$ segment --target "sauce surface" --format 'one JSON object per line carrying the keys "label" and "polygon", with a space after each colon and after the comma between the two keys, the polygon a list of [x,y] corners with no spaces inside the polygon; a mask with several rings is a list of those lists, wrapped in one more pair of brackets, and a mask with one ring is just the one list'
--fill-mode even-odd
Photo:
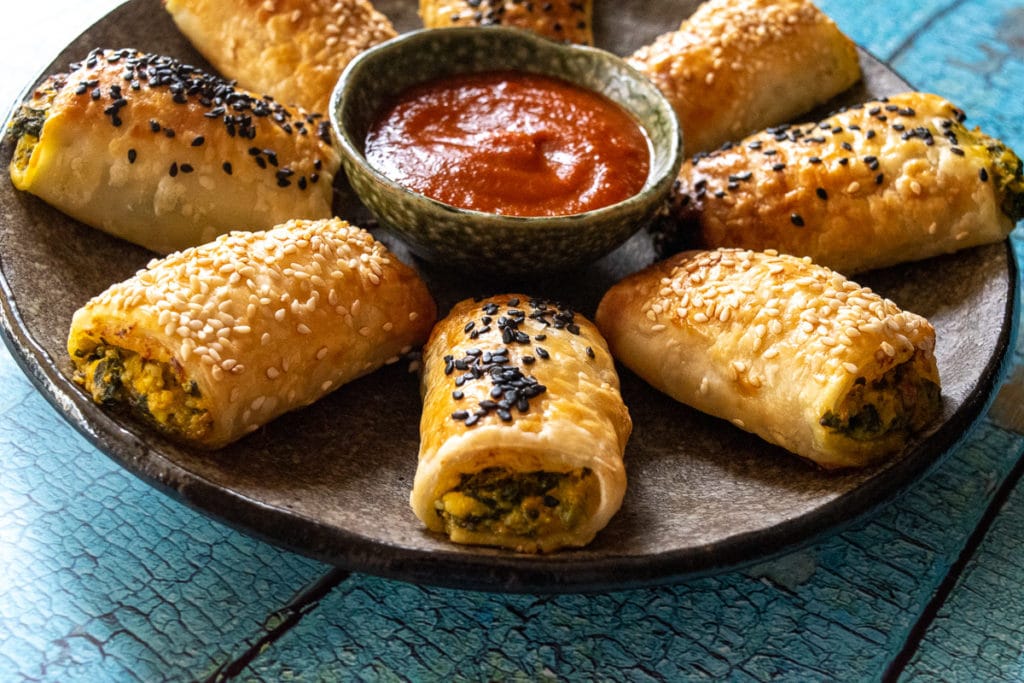
{"label": "sauce surface", "polygon": [[647,137],[638,122],[618,105],[603,96],[555,78],[518,72],[497,71],[455,76],[412,87],[386,108],[367,134],[365,154],[370,164],[390,179],[414,191],[460,208],[516,216],[547,216],[579,213],[614,204],[639,192],[648,174],[650,155]]}

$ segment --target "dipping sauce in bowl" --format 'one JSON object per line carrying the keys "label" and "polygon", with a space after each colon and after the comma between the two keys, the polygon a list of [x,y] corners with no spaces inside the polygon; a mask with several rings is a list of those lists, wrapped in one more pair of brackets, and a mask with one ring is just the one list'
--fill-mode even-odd
{"label": "dipping sauce in bowl", "polygon": [[365,154],[367,161],[385,176],[409,189],[445,203],[465,209],[511,216],[553,216],[577,214],[615,204],[640,192],[648,177],[651,146],[642,126],[627,111],[604,96],[555,77],[515,71],[494,71],[450,76],[415,85],[398,96],[373,123],[366,137]]}

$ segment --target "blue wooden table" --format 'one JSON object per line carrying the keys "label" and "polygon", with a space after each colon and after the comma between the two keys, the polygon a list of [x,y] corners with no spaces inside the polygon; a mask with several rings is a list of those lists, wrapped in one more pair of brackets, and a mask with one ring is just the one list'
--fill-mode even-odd
{"label": "blue wooden table", "polygon": [[[252,539],[183,506],[132,477],[78,435],[27,381],[5,348],[0,358],[0,680],[324,679],[413,680],[595,679],[608,680],[1024,680],[1024,508],[1022,410],[1024,406],[1024,344],[1018,343],[1002,394],[942,466],[895,501],[846,530],[768,564],[665,587],[594,595],[497,595],[431,588],[341,571]],[[846,32],[920,88],[942,94],[967,109],[971,121],[1024,152],[1024,4],[1018,0],[821,0],[820,4]],[[0,9],[0,52],[3,56],[2,98],[5,102],[68,41],[117,1],[38,0]],[[1024,262],[1024,234],[1019,226],[1012,239],[1019,262]]]}

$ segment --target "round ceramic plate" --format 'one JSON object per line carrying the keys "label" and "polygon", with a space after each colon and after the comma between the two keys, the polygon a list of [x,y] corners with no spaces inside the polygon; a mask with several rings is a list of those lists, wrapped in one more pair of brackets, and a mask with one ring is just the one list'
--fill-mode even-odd
{"label": "round ceramic plate", "polygon": [[[629,485],[622,510],[588,548],[542,556],[521,556],[501,550],[457,546],[424,530],[407,505],[417,461],[419,405],[417,377],[404,365],[392,366],[344,387],[309,408],[285,416],[226,449],[212,454],[177,447],[123,414],[100,410],[72,381],[64,344],[72,312],[112,283],[130,276],[151,258],[151,254],[82,225],[6,183],[0,183],[0,319],[8,345],[29,376],[72,425],[128,470],[206,514],[277,544],[349,569],[417,582],[475,589],[548,592],[616,589],[666,582],[756,561],[803,544],[867,512],[909,486],[948,452],[977,418],[990,395],[1009,343],[1016,272],[1006,243],[863,276],[858,280],[930,320],[936,328],[945,407],[942,422],[898,458],[866,470],[829,474],[730,425],[667,399],[624,370],[623,394],[636,424],[626,454]],[[652,236],[644,231],[593,266],[551,278],[502,281],[484,276],[447,273],[417,262],[443,310],[460,298],[516,290],[563,301],[590,315],[608,285],[657,258]],[[206,64],[176,29],[157,0],[132,0],[90,28],[56,57],[48,71],[62,70],[95,47],[133,47]],[[624,55],[675,26],[697,3],[634,1],[600,7],[596,27],[597,45]],[[862,53],[865,81],[826,108],[907,89],[905,82],[871,56]],[[401,31],[419,27],[415,2],[376,1]],[[337,188],[337,212],[354,223],[373,226],[342,181]],[[377,230],[377,235],[408,260],[408,253],[396,239]],[[0,156],[7,164],[13,145],[5,138]]]}

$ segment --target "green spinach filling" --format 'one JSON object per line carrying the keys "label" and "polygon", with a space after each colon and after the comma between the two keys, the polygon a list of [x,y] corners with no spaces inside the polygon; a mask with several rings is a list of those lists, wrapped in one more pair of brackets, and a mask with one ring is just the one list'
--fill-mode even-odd
{"label": "green spinach filling", "polygon": [[158,362],[110,345],[97,345],[79,369],[76,378],[89,392],[95,402],[105,407],[124,402],[137,415],[167,433],[195,438],[202,435],[209,427],[210,420],[197,384],[194,380],[179,381],[171,364]]}
{"label": "green spinach filling", "polygon": [[587,467],[563,473],[542,471],[525,472],[513,472],[503,468],[488,468],[475,473],[461,475],[459,484],[436,501],[435,506],[438,515],[444,519],[447,528],[457,527],[468,531],[527,538],[535,538],[541,534],[573,530],[586,515],[592,486],[594,482],[593,472]]}
{"label": "green spinach filling", "polygon": [[913,433],[923,428],[932,420],[939,408],[941,401],[939,386],[914,372],[911,361],[896,366],[877,380],[868,383],[863,377],[858,378],[854,387],[837,410],[826,412],[820,420],[820,425],[855,441],[868,441],[878,439],[894,433]]}

